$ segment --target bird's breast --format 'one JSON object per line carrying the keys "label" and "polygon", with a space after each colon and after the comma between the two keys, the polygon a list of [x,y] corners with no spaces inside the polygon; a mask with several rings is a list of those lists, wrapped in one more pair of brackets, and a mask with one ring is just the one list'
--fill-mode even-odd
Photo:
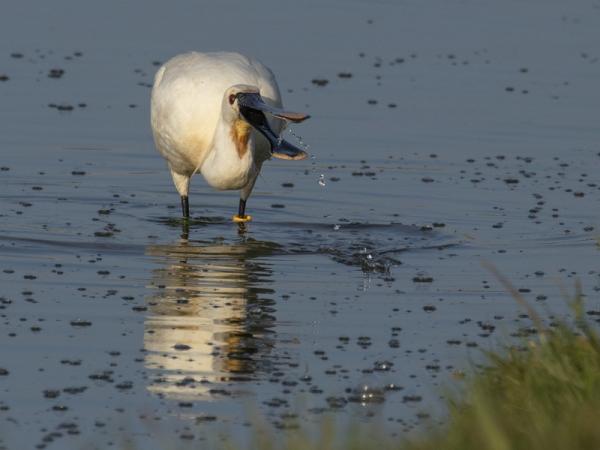
{"label": "bird's breast", "polygon": [[251,151],[246,150],[244,154],[240,157],[239,152],[213,152],[207,157],[202,165],[200,170],[209,185],[217,189],[224,190],[234,190],[241,189],[257,176],[258,169],[253,160]]}

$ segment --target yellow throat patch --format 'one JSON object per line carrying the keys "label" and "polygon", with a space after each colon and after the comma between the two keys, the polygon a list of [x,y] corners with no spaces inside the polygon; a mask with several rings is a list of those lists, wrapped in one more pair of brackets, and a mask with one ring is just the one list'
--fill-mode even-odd
{"label": "yellow throat patch", "polygon": [[240,159],[244,156],[248,149],[248,142],[250,137],[251,127],[246,121],[240,120],[236,120],[232,125],[230,134],[233,141],[236,147],[237,152]]}

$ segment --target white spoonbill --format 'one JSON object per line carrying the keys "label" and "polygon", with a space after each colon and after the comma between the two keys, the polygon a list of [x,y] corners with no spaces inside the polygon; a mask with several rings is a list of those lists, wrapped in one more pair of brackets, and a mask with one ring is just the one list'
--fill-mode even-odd
{"label": "white spoonbill", "polygon": [[182,212],[185,219],[189,217],[189,204],[188,200],[190,177],[199,171],[211,186],[220,190],[241,190],[238,214],[233,216],[234,222],[245,222],[252,219],[245,212],[245,207],[263,163],[272,156],[284,159],[303,159],[307,157],[307,153],[279,137],[286,121],[301,122],[310,116],[283,110],[278,86],[272,71],[258,61],[236,53],[204,53],[192,52],[176,56],[162,66],[155,76],[151,99],[151,122],[156,148],[167,160],[176,189],[181,197]]}

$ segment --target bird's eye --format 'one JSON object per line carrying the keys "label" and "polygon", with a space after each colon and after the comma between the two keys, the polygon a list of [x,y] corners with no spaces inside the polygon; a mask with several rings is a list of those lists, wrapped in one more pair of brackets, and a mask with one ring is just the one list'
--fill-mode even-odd
{"label": "bird's eye", "polygon": [[229,98],[229,102],[232,106],[235,101],[236,97],[236,95],[235,94],[230,94]]}

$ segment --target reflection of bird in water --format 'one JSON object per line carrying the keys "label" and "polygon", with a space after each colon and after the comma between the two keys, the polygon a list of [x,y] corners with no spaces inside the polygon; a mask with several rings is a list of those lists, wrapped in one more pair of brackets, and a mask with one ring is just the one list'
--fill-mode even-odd
{"label": "reflection of bird in water", "polygon": [[273,344],[269,338],[270,330],[274,323],[272,300],[262,296],[273,291],[255,286],[269,282],[271,271],[267,266],[249,261],[253,258],[270,254],[276,245],[255,241],[230,245],[199,245],[183,240],[179,245],[149,246],[147,252],[163,266],[154,270],[151,286],[154,292],[148,297],[149,311],[145,324],[144,346],[146,351],[146,367],[157,371],[159,375],[153,378],[149,390],[171,397],[185,399],[209,398],[208,391],[221,381],[246,379],[269,363],[265,357]]}
{"label": "reflection of bird in water", "polygon": [[175,186],[181,197],[183,217],[189,217],[189,206],[188,197],[190,178],[197,172],[201,172],[209,185],[221,190],[241,190],[238,214],[233,217],[234,221],[245,222],[252,218],[245,214],[246,201],[252,190],[263,163],[272,156],[285,159],[304,159],[308,155],[280,137],[284,121],[302,122],[309,116],[283,110],[279,89],[273,73],[259,61],[234,53],[203,53],[191,52],[174,57],[159,69],[155,77],[151,105],[151,121],[156,147],[167,160]]}

